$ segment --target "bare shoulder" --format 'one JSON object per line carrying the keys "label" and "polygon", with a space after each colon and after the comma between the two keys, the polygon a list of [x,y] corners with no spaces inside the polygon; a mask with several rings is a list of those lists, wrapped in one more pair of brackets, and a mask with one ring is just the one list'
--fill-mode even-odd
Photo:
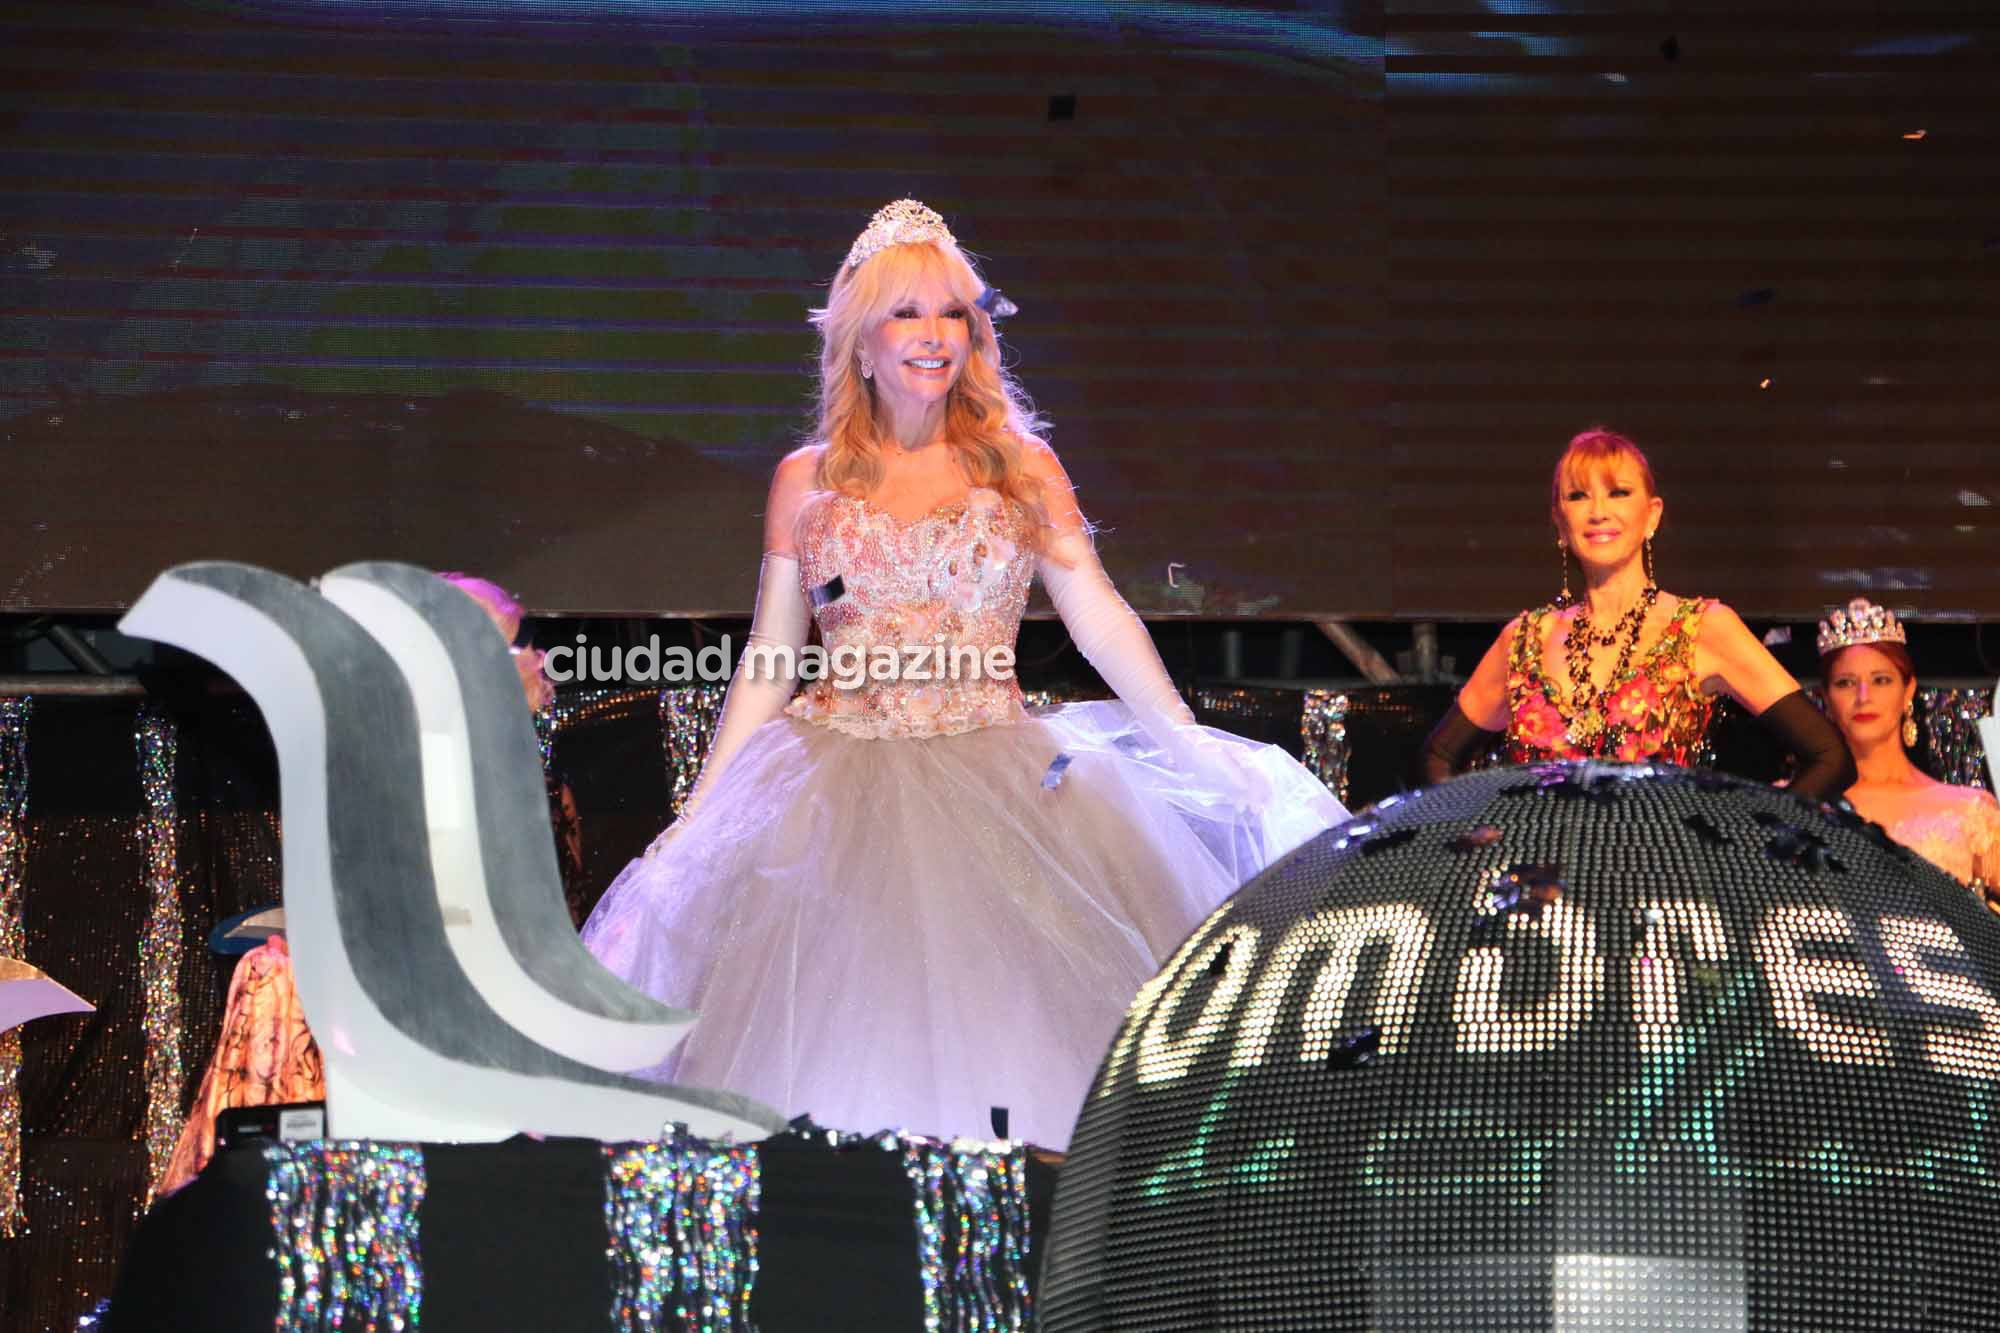
{"label": "bare shoulder", "polygon": [[765,550],[788,554],[793,549],[793,533],[806,503],[817,488],[819,466],[824,446],[810,444],[793,450],[780,461],[774,470],[765,512]]}
{"label": "bare shoulder", "polygon": [[1018,438],[1024,471],[1031,477],[1041,482],[1068,485],[1068,478],[1066,472],[1052,447],[1040,438],[1030,435]]}
{"label": "bare shoulder", "polygon": [[1733,608],[1719,599],[1702,597],[1676,597],[1676,611],[1681,603],[1690,603],[1694,606],[1703,636],[1718,633],[1725,637],[1743,636],[1753,637],[1747,625]]}
{"label": "bare shoulder", "polygon": [[1054,451],[1045,441],[1033,436],[1019,437],[1023,474],[1040,488],[1040,496],[1049,526],[1059,533],[1088,531],[1089,525],[1082,512],[1074,486]]}
{"label": "bare shoulder", "polygon": [[1512,646],[1529,613],[1523,612],[1516,615],[1506,624],[1486,651],[1458,694],[1457,699],[1461,712],[1477,726],[1488,731],[1504,731],[1510,719],[1507,684]]}
{"label": "bare shoulder", "polygon": [[1719,600],[1704,599],[1702,615],[1694,632],[1696,674],[1703,694],[1726,693],[1753,715],[1761,715],[1766,709],[1799,689],[1798,683],[1761,642],[1735,610]]}
{"label": "bare shoulder", "polygon": [[1695,605],[1697,617],[1689,630],[1700,656],[1720,669],[1752,662],[1761,663],[1769,654],[1737,612],[1726,603],[1713,598],[1685,598],[1677,600]]}
{"label": "bare shoulder", "polygon": [[1502,626],[1499,632],[1486,651],[1479,665],[1480,670],[1504,670],[1515,643],[1536,612],[1531,610],[1525,610],[1516,614]]}
{"label": "bare shoulder", "polygon": [[777,463],[773,476],[773,490],[781,487],[792,488],[802,485],[809,490],[816,482],[820,463],[825,451],[825,446],[816,442],[795,448]]}
{"label": "bare shoulder", "polygon": [[794,508],[817,488],[820,465],[825,446],[810,444],[793,450],[780,461],[774,470],[771,487],[771,502],[775,508],[781,503]]}

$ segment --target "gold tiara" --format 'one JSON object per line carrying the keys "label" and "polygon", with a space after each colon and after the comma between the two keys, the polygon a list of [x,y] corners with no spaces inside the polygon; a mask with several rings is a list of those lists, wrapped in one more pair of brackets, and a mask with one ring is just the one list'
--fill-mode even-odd
{"label": "gold tiara", "polygon": [[1906,632],[1893,613],[1862,598],[1850,600],[1845,610],[1834,610],[1828,619],[1818,622],[1817,651],[1821,657],[1848,647],[1884,642],[1907,644]]}
{"label": "gold tiara", "polygon": [[883,249],[893,245],[930,243],[956,245],[955,240],[940,214],[914,199],[901,199],[884,206],[876,212],[868,225],[851,246],[843,269],[853,270]]}

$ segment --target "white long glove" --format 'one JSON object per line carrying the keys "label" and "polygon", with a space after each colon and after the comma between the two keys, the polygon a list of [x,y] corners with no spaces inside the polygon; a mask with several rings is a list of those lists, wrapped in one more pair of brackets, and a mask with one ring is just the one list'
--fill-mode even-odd
{"label": "white long glove", "polygon": [[678,819],[648,848],[649,853],[665,844],[691,817],[751,735],[782,712],[796,689],[798,655],[807,643],[812,613],[799,583],[798,562],[790,553],[766,552],[760,569],[759,586],[751,627],[725,697],[721,715],[696,784],[683,803]]}
{"label": "white long glove", "polygon": [[1148,630],[1112,585],[1086,533],[1072,529],[1053,537],[1038,566],[1058,614],[1079,650],[1181,772],[1199,773],[1225,784],[1232,803],[1253,807],[1269,800],[1270,785],[1258,772],[1246,747],[1233,745],[1198,726],[1163,665]]}

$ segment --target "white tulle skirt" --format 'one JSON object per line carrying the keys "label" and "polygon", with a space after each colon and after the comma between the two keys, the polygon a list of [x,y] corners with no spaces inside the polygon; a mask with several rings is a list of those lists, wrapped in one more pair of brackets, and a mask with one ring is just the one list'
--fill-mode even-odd
{"label": "white tulle skirt", "polygon": [[630,863],[607,891],[584,929],[584,942],[613,972],[664,1002],[698,1010],[701,1017],[674,1056],[648,1077],[742,1093],[840,1130],[902,1129],[939,1136],[993,1137],[992,1108],[1006,1107],[1011,1136],[1064,1148],[1089,1082],[1134,993],[1199,920],[1261,868],[1347,813],[1327,789],[1281,750],[1214,731],[1256,765],[1275,795],[1260,811],[1243,812],[1219,794],[1225,781],[1174,771],[1121,703],[1085,703],[967,734],[917,739],[858,739],[786,716],[756,731],[691,819],[658,852]]}

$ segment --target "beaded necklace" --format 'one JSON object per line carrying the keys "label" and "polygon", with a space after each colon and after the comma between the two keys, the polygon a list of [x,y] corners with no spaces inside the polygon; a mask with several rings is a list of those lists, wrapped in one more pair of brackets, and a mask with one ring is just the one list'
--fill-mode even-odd
{"label": "beaded necklace", "polygon": [[1571,745],[1585,749],[1610,726],[1603,709],[1603,689],[1592,680],[1591,645],[1610,647],[1622,637],[1623,643],[1606,685],[1622,680],[1628,670],[1646,620],[1661,592],[1657,586],[1648,584],[1637,601],[1619,619],[1610,631],[1601,635],[1595,633],[1586,604],[1579,606],[1564,639],[1566,663],[1571,685],[1567,736]]}

